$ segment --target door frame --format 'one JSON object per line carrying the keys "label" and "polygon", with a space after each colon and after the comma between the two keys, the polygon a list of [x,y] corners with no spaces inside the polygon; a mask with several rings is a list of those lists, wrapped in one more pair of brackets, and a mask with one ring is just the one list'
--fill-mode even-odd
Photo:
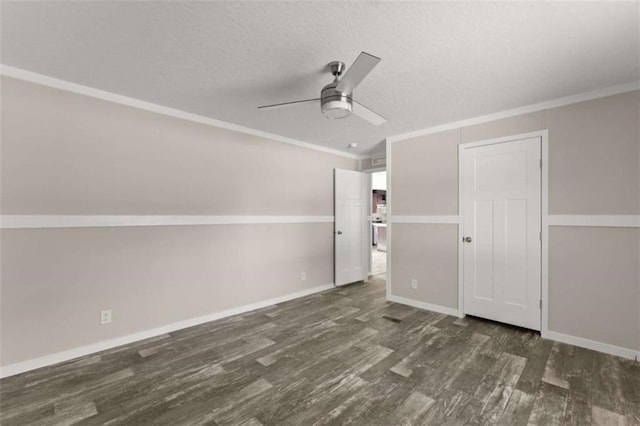
{"label": "door frame", "polygon": [[549,280],[548,261],[548,204],[549,182],[548,166],[549,162],[548,129],[525,133],[461,144],[458,147],[458,191],[459,195],[458,204],[458,307],[459,317],[464,317],[464,261],[462,236],[463,226],[463,154],[465,149],[481,146],[500,144],[536,137],[541,139],[541,227],[541,298],[542,303],[541,312],[541,334],[544,338],[548,333]]}
{"label": "door frame", "polygon": [[[369,195],[373,192],[372,186],[372,174],[380,172],[387,172],[386,167],[378,167],[361,171],[368,174]],[[372,233],[371,229],[370,230],[368,239],[369,259],[369,266],[368,277],[373,276],[372,271],[372,265],[373,261],[372,254]],[[367,217],[369,228],[371,228],[373,222],[372,219],[372,198],[370,195],[369,200],[369,204]],[[388,172],[387,174],[387,182],[388,180]],[[387,252],[389,248],[387,245]],[[388,188],[387,193],[388,195]],[[388,213],[387,216],[388,219]]]}

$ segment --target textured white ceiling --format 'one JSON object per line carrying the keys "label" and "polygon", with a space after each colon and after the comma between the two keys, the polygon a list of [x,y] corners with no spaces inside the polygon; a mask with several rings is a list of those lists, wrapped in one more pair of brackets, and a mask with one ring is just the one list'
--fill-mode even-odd
{"label": "textured white ceiling", "polygon": [[[385,137],[636,80],[640,76],[639,2],[338,2],[67,2],[3,2],[1,13],[1,60],[3,64],[276,134],[361,155],[380,150]],[[383,59],[355,92],[356,99],[389,119],[378,128],[353,115],[343,120],[326,120],[315,105],[263,111],[255,109],[260,105],[317,97],[322,87],[332,80],[324,65],[333,60],[342,60],[349,66],[362,49]],[[351,141],[360,143],[356,149],[346,148]]]}

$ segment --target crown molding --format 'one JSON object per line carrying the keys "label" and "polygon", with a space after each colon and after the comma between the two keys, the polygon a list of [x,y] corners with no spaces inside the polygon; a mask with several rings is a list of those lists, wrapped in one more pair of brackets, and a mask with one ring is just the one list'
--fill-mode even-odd
{"label": "crown molding", "polygon": [[168,107],[94,88],[47,76],[7,65],[0,64],[0,75],[1,75],[36,84],[86,96],[147,111],[163,115],[233,131],[314,150],[357,160],[365,157],[363,156],[349,153],[278,135],[239,125]]}
{"label": "crown molding", "polygon": [[640,80],[632,82],[608,87],[578,94],[555,99],[525,106],[515,108],[477,117],[448,123],[411,132],[391,136],[387,138],[387,142],[390,143],[410,139],[417,137],[484,123],[520,115],[563,106],[614,95],[629,92],[636,90],[640,90]]}
{"label": "crown molding", "polygon": [[[234,131],[271,140],[298,146],[351,159],[360,160],[371,158],[377,154],[351,154],[338,150],[302,141],[199,115],[90,87],[51,77],[11,66],[0,64],[0,75],[6,76],[28,82],[123,105],[193,122]],[[386,138],[387,144],[426,135],[501,119],[552,108],[624,93],[640,89],[640,80],[633,82],[617,85],[547,101],[468,119],[456,121],[415,131],[390,136]]]}

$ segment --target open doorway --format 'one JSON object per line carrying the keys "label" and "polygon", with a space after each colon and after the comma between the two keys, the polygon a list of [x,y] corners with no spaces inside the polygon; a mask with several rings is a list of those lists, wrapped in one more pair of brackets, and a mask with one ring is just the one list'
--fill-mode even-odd
{"label": "open doorway", "polygon": [[387,200],[386,196],[387,188],[387,180],[386,171],[380,171],[371,173],[371,263],[371,275],[384,277],[386,272],[387,232]]}

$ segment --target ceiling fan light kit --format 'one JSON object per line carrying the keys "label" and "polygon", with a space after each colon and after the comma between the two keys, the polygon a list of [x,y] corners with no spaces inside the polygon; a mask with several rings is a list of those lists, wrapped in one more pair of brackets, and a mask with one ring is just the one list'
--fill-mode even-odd
{"label": "ceiling fan light kit", "polygon": [[349,116],[352,111],[352,97],[335,89],[337,82],[335,82],[323,87],[321,94],[321,110],[325,117],[332,119],[340,119]]}
{"label": "ceiling fan light kit", "polygon": [[324,116],[331,119],[339,119],[344,118],[350,115],[352,111],[352,98],[347,93],[337,90],[336,87],[339,82],[339,77],[345,68],[345,64],[340,61],[333,61],[327,65],[334,77],[334,81],[323,88],[321,92],[321,110]]}
{"label": "ceiling fan light kit", "polygon": [[351,99],[345,96],[342,96],[338,99],[329,100],[324,98],[322,99],[321,110],[325,117],[332,119],[341,119],[346,117],[350,115],[352,111],[352,106]]}
{"label": "ceiling fan light kit", "polygon": [[346,67],[344,63],[340,61],[336,61],[330,62],[327,66],[334,77],[334,81],[322,88],[320,98],[300,101],[289,102],[269,105],[258,107],[260,109],[275,108],[306,103],[320,102],[321,110],[324,116],[330,119],[341,119],[351,115],[352,112],[375,125],[379,125],[385,122],[386,119],[373,111],[356,102],[358,108],[354,108],[353,91],[381,60],[381,59],[362,51],[357,59],[347,71],[344,76],[340,78]]}

